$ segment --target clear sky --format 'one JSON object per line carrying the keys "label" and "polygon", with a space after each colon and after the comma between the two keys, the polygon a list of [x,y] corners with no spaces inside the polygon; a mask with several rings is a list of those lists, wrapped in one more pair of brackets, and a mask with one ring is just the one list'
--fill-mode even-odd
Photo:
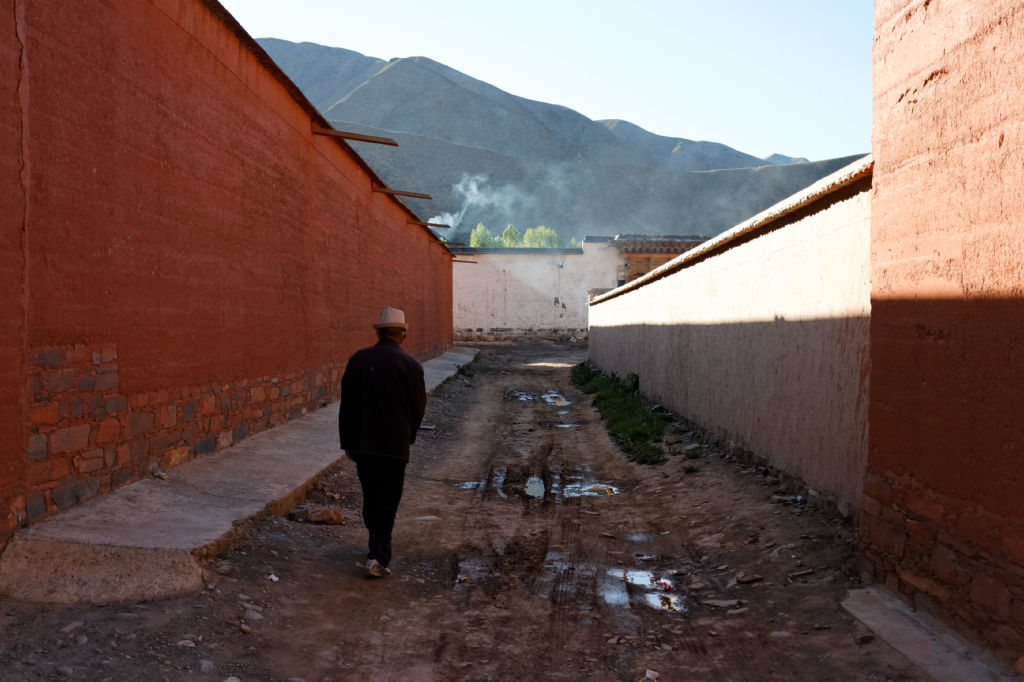
{"label": "clear sky", "polygon": [[870,152],[872,0],[456,0],[220,0],[254,38],[269,37],[341,47],[379,58],[426,56],[518,96],[568,106],[592,119],[622,118],[657,134],[722,143],[760,157],[775,153],[821,159]]}

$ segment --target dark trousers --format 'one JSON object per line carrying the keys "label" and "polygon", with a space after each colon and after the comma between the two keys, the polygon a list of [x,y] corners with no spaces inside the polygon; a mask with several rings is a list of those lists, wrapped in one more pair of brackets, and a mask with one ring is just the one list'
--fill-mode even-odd
{"label": "dark trousers", "polygon": [[369,548],[368,559],[375,559],[386,568],[389,564],[392,556],[391,537],[397,510],[403,493],[405,462],[400,460],[382,457],[363,456],[357,463],[357,474],[361,484],[363,495],[363,521],[369,533]]}

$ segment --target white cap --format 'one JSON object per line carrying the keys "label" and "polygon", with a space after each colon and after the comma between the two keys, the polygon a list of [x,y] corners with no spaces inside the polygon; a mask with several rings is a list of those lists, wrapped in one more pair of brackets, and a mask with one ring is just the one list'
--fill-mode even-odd
{"label": "white cap", "polygon": [[386,307],[381,312],[379,318],[379,322],[373,325],[374,329],[393,328],[398,328],[404,330],[407,328],[404,311],[400,309],[390,307]]}

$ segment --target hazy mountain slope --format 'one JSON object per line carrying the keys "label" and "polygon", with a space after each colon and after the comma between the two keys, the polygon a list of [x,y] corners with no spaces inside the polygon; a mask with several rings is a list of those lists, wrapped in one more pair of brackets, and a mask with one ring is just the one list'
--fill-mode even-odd
{"label": "hazy mountain slope", "polygon": [[433,138],[349,123],[344,126],[357,132],[394,137],[401,146],[397,148],[353,142],[355,148],[387,182],[396,188],[431,193],[434,201],[406,200],[424,218],[440,217],[444,223],[456,220],[460,242],[479,221],[498,232],[511,222],[521,229],[545,223],[565,236],[612,235],[619,233],[695,234],[714,235],[771,206],[779,200],[855,160],[851,157],[804,164],[682,173],[669,170],[574,162],[542,162],[450,143]]}
{"label": "hazy mountain slope", "polygon": [[378,71],[387,63],[383,60],[365,56],[356,52],[339,48],[327,47],[312,43],[294,43],[273,38],[263,38],[258,41],[279,66],[300,88],[313,105],[323,113],[343,95],[352,91]]}
{"label": "hazy mountain slope", "polygon": [[401,130],[465,145],[537,160],[558,160],[583,159],[598,162],[644,162],[631,148],[585,117],[567,108],[533,102],[512,95],[425,58],[416,57],[392,61],[325,111],[323,115],[332,120],[365,123],[392,130]]}
{"label": "hazy mountain slope", "polygon": [[857,158],[791,164],[792,158],[774,155],[787,165],[775,165],[721,144],[655,135],[626,121],[593,121],[568,108],[517,97],[430,59],[417,57],[385,61],[343,49],[271,39],[258,40],[270,55],[337,128],[396,138],[399,148],[353,142],[353,146],[393,188],[433,194],[434,201],[406,200],[420,216],[458,224],[451,236],[462,242],[479,221],[498,233],[509,222],[522,229],[545,223],[567,237],[624,233],[717,234]]}
{"label": "hazy mountain slope", "polygon": [[681,171],[694,170],[710,170],[730,168],[748,168],[768,165],[766,161],[719,143],[709,142],[698,142],[653,134],[630,122],[619,120],[598,121],[617,137],[644,155],[647,160],[659,168]]}
{"label": "hazy mountain slope", "polygon": [[774,164],[806,163],[810,160],[804,157],[791,157],[777,153],[764,157],[764,161]]}

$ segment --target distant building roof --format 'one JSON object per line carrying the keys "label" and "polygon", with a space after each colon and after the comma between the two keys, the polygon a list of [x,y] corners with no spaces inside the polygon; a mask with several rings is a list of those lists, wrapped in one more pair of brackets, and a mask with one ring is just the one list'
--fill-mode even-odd
{"label": "distant building roof", "polygon": [[566,255],[577,255],[582,254],[582,248],[551,248],[517,247],[510,248],[506,247],[497,247],[479,248],[453,245],[448,247],[451,252],[457,254],[474,254],[479,255],[496,254],[519,255],[536,255],[540,254],[553,255],[561,254]]}
{"label": "distant building roof", "polygon": [[662,235],[640,234],[621,234],[614,237],[615,241],[625,240],[636,241],[679,241],[681,242],[704,241],[710,238],[705,235]]}
{"label": "distant building roof", "polygon": [[750,218],[650,272],[626,284],[594,298],[590,304],[597,304],[611,299],[664,277],[705,258],[711,253],[726,250],[743,238],[755,233],[772,229],[772,225],[803,208],[829,195],[866,178],[870,183],[874,164],[872,155],[868,154]]}
{"label": "distant building roof", "polygon": [[705,235],[665,235],[643,234],[621,234],[612,236],[588,235],[583,238],[583,242],[594,243],[608,243],[618,241],[677,241],[682,242],[705,241],[710,238]]}

